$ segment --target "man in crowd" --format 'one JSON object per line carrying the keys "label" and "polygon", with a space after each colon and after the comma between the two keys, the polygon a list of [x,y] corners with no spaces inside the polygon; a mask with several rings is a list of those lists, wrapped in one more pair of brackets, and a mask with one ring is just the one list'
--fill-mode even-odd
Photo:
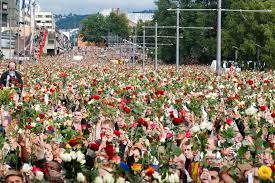
{"label": "man in crowd", "polygon": [[5,183],[23,183],[23,176],[20,172],[12,170],[11,170],[6,174],[5,179]]}
{"label": "man in crowd", "polygon": [[13,87],[18,88],[18,93],[21,94],[22,92],[23,86],[23,82],[21,74],[17,71],[16,70],[16,63],[12,61],[12,62],[9,63],[8,67],[8,71],[4,72],[1,76],[0,81],[0,87]]}

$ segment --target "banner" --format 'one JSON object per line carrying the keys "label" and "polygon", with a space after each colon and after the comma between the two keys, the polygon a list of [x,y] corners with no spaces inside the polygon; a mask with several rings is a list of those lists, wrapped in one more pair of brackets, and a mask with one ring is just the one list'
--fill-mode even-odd
{"label": "banner", "polygon": [[25,0],[22,0],[22,8],[20,9],[25,9]]}

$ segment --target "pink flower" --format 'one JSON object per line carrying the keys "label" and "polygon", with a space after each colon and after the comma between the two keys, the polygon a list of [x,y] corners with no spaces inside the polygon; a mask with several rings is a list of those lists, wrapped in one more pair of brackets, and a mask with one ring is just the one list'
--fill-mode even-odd
{"label": "pink flower", "polygon": [[151,123],[150,126],[152,130],[156,128],[156,124],[155,123]]}
{"label": "pink flower", "polygon": [[119,156],[118,155],[114,155],[113,157],[112,155],[111,161],[115,163],[115,164],[119,164],[121,160]]}
{"label": "pink flower", "polygon": [[135,128],[137,127],[137,124],[133,122],[131,125],[134,129]]}
{"label": "pink flower", "polygon": [[173,133],[171,132],[167,132],[166,137],[168,138],[172,138],[173,137]]}
{"label": "pink flower", "polygon": [[185,133],[185,137],[187,138],[191,138],[191,134],[190,130],[187,130]]}

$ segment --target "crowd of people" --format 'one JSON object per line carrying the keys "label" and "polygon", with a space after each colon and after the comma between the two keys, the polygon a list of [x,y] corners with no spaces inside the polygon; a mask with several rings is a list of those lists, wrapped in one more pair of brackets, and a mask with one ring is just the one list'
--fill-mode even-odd
{"label": "crowd of people", "polygon": [[[25,63],[17,67],[17,76],[8,83],[3,79],[0,92],[1,118],[0,153],[0,176],[3,182],[45,182],[54,183],[71,182],[120,183],[124,182],[175,183],[241,183],[274,182],[275,171],[274,158],[275,138],[274,133],[275,99],[274,71],[258,72],[243,72],[237,73],[233,70],[218,77],[208,68],[197,66],[182,66],[177,73],[172,66],[160,66],[156,73],[149,65],[144,72],[140,66],[116,65],[106,61],[98,62],[96,56],[90,57],[88,53],[83,60],[75,62],[67,55],[45,58],[38,63]],[[10,67],[3,77],[16,70],[16,63],[10,62]],[[1,62],[0,73],[5,73],[8,63]],[[102,52],[96,49],[97,56]]]}

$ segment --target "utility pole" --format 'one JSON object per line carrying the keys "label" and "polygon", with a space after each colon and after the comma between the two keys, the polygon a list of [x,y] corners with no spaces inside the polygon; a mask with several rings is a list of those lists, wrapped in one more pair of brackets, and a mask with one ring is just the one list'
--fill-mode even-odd
{"label": "utility pole", "polygon": [[11,38],[12,34],[11,27],[11,7],[10,6],[8,7],[10,11],[9,12],[8,17],[9,15],[9,59],[11,59]]}
{"label": "utility pole", "polygon": [[145,50],[145,35],[146,37],[145,33],[146,35],[145,28],[143,28],[143,56],[142,69],[144,72],[145,68],[145,53],[146,55]]}
{"label": "utility pole", "polygon": [[177,7],[177,12],[176,10],[177,16],[177,22],[176,35],[177,39],[176,37],[176,69],[178,72],[179,68],[179,36],[180,32],[179,17],[180,13],[179,9],[180,5],[180,3],[178,0]]}
{"label": "utility pole", "polygon": [[158,33],[158,24],[159,23],[155,22],[155,59],[154,70],[156,71],[157,70],[157,66],[158,54],[158,44],[157,46],[158,42],[158,37],[157,39]]}
{"label": "utility pole", "polygon": [[[180,37],[179,33],[176,37],[175,36],[158,36],[157,31],[159,29],[177,29],[177,26],[158,26],[157,21],[155,26],[143,26],[143,28],[150,28],[155,29],[155,36],[144,36],[147,37],[151,37],[155,38],[155,53],[156,57],[155,58],[155,63],[156,61],[155,66],[157,65],[156,59],[157,61],[157,51],[158,47],[157,46],[161,44],[159,44],[158,43],[158,39],[159,37],[161,38],[177,38],[178,40],[177,42],[179,43],[179,39],[184,37]],[[213,27],[182,27],[178,26],[179,31],[181,29],[213,29]],[[179,45],[178,43],[177,52],[179,55]],[[163,45],[165,46],[172,45],[174,44],[162,44]],[[156,67],[155,68],[156,70]]]}
{"label": "utility pole", "polygon": [[221,24],[222,20],[221,13],[222,13],[221,6],[222,0],[218,0],[218,6],[217,13],[218,11],[217,24],[217,43],[216,60],[216,73],[217,75],[221,75]]}

